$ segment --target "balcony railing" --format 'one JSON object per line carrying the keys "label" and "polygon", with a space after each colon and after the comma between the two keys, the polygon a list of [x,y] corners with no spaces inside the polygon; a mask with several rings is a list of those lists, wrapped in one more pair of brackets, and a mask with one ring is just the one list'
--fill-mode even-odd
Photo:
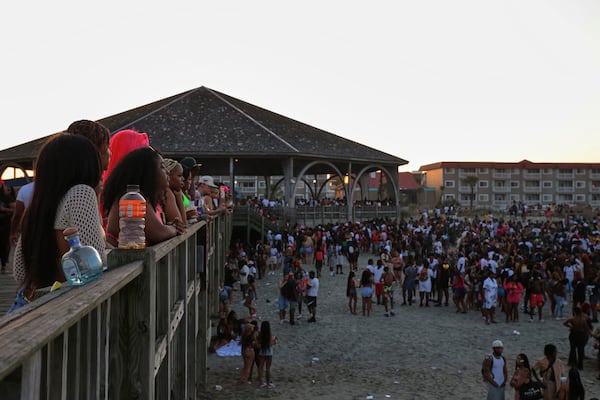
{"label": "balcony railing", "polygon": [[558,193],[574,193],[575,190],[574,187],[558,187],[557,190]]}

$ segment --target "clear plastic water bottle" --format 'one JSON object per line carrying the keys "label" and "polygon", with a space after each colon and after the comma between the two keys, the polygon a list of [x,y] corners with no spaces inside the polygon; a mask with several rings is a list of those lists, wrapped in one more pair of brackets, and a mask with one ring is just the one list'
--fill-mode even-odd
{"label": "clear plastic water bottle", "polygon": [[102,260],[98,252],[93,246],[81,245],[78,229],[74,228],[66,228],[63,232],[65,238],[68,242],[70,247],[69,251],[62,256],[61,264],[65,278],[71,285],[80,286],[95,280],[99,278],[102,274],[103,270]]}
{"label": "clear plastic water bottle", "polygon": [[119,243],[118,247],[122,249],[141,249],[145,248],[146,239],[145,238],[145,227],[146,201],[139,191],[139,185],[127,185],[127,193],[124,194],[119,201]]}

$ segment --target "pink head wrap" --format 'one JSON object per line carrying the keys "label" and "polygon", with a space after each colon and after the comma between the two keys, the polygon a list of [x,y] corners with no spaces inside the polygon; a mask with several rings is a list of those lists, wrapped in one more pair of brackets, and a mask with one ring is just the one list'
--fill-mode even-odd
{"label": "pink head wrap", "polygon": [[109,147],[111,154],[109,165],[106,171],[104,171],[103,178],[103,182],[105,182],[109,174],[123,157],[131,151],[144,147],[149,147],[149,139],[147,133],[141,133],[134,130],[123,130],[114,134],[110,139],[110,143]]}

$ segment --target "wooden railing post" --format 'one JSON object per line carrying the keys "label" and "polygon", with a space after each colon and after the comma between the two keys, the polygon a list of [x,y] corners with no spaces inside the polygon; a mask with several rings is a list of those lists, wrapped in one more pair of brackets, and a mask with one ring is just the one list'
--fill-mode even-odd
{"label": "wooden railing post", "polygon": [[[143,259],[145,264],[142,275],[125,289],[119,311],[122,314],[116,317],[125,323],[120,332],[121,337],[120,344],[126,364],[122,370],[126,377],[119,389],[120,398],[153,400],[155,396],[154,389],[154,368],[156,329],[156,273],[154,253],[150,249],[138,250],[127,250],[115,249],[109,253],[109,265],[123,265],[130,262]],[[114,380],[121,377],[113,377]]]}

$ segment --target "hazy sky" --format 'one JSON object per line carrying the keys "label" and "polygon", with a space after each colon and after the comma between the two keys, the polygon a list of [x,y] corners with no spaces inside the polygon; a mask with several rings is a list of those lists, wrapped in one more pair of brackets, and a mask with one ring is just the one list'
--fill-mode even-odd
{"label": "hazy sky", "polygon": [[402,170],[417,170],[421,165],[441,161],[515,161],[600,162],[600,1],[505,0],[317,1],[106,1],[97,2],[56,0],[6,3],[0,16],[2,60],[0,64],[1,150],[65,129],[74,119],[100,119],[202,85],[410,161]]}

